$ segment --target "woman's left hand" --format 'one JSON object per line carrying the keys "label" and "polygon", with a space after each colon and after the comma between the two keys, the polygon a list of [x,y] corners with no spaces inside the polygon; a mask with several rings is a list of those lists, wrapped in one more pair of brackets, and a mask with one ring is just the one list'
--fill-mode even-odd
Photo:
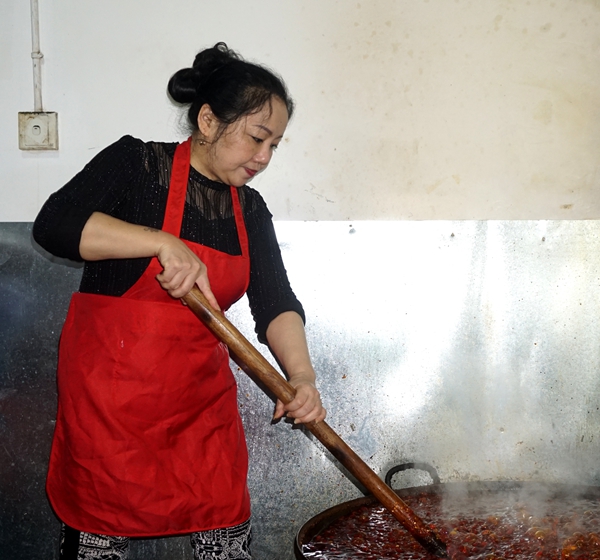
{"label": "woman's left hand", "polygon": [[285,405],[279,399],[277,402],[273,419],[276,420],[285,415],[290,418],[294,418],[294,423],[305,423],[313,421],[318,422],[324,420],[326,416],[326,411],[323,407],[319,392],[311,381],[300,376],[296,377],[290,377],[289,383],[296,389],[296,396],[291,402]]}

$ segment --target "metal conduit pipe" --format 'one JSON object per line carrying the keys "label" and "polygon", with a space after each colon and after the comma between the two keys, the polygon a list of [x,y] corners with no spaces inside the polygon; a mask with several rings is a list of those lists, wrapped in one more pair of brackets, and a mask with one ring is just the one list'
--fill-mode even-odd
{"label": "metal conduit pipe", "polygon": [[41,59],[44,57],[40,50],[39,16],[39,9],[38,0],[30,0],[31,14],[32,42],[32,51],[31,56],[33,63],[34,104],[34,112],[43,112],[42,97],[41,70]]}

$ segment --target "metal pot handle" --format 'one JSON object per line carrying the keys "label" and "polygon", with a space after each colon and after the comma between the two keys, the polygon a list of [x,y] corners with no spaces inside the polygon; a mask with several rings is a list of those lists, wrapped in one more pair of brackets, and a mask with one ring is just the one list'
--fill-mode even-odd
{"label": "metal pot handle", "polygon": [[441,481],[438,474],[436,469],[431,465],[427,463],[404,463],[390,468],[385,476],[385,482],[391,489],[391,482],[392,476],[398,472],[406,470],[411,469],[423,470],[429,473],[431,477],[434,484],[441,484]]}

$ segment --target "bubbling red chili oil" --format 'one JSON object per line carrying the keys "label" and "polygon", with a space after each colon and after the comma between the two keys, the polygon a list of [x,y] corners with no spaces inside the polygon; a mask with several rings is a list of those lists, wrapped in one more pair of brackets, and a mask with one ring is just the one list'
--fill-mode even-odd
{"label": "bubbling red chili oil", "polygon": [[[453,560],[600,560],[600,506],[598,501],[581,498],[555,498],[533,502],[525,501],[520,495],[491,494],[465,499],[444,499],[438,494],[424,493],[402,498],[448,544],[448,557]],[[381,505],[375,504],[360,507],[335,521],[303,547],[303,555],[310,560],[381,560],[396,559],[435,560],[410,535]]]}

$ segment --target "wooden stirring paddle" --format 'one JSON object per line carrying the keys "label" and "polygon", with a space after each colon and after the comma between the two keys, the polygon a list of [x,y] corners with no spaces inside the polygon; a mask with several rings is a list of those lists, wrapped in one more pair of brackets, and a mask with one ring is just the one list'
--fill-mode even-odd
{"label": "wooden stirring paddle", "polygon": [[[446,544],[430,529],[425,524],[408,505],[401,500],[394,491],[379,478],[374,472],[337,434],[324,420],[318,423],[312,422],[304,424],[356,479],[362,483],[379,501],[410,533],[427,551],[439,557],[447,557]],[[222,313],[213,309],[199,289],[195,287],[183,299],[188,306],[219,340],[226,344],[239,361],[275,396],[285,404],[291,402],[295,396],[295,390]]]}

